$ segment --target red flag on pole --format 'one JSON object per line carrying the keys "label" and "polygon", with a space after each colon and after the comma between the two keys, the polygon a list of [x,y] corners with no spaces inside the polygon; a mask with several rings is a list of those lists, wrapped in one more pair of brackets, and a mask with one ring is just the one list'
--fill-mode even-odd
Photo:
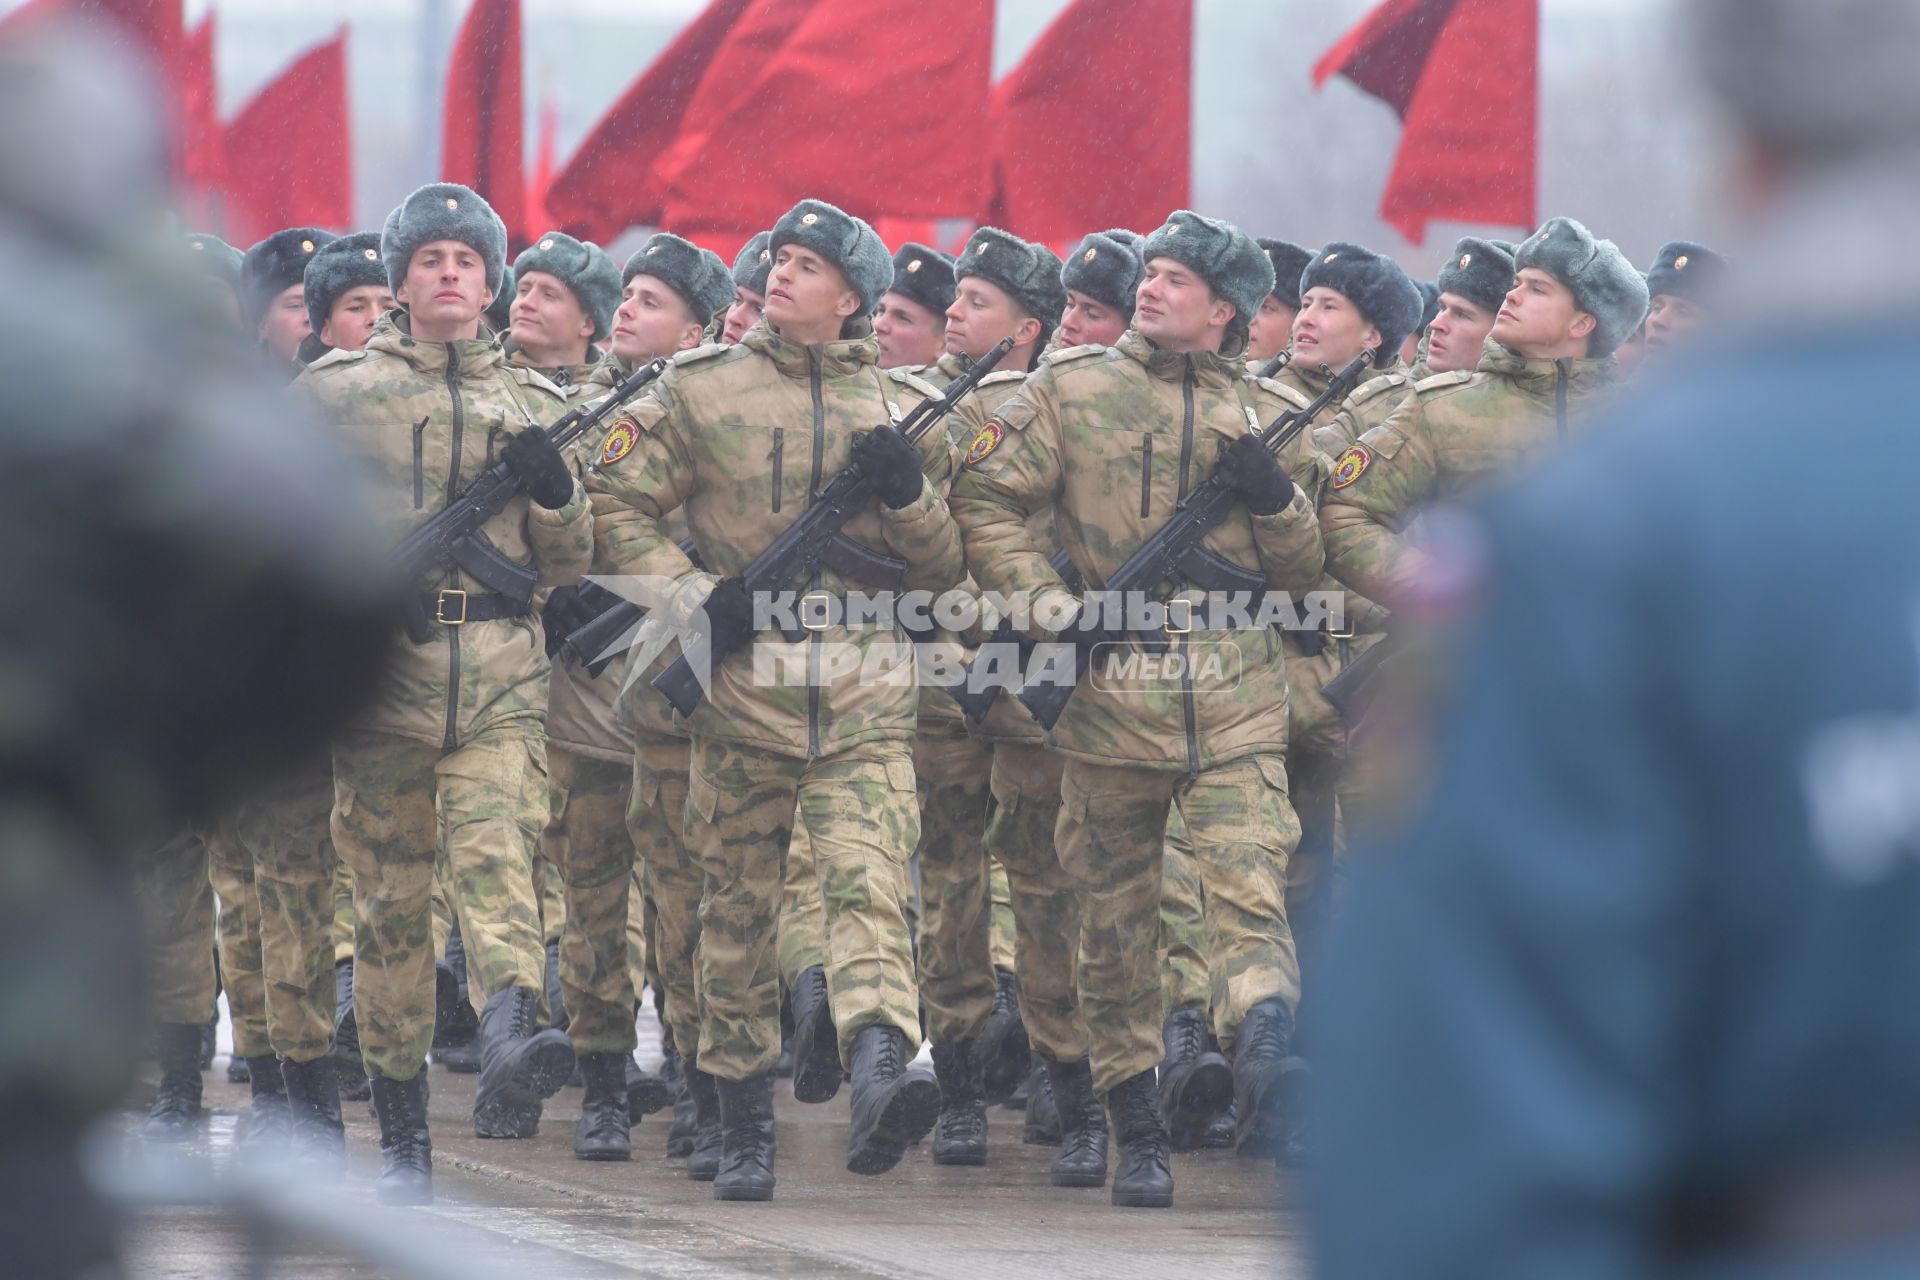
{"label": "red flag on pole", "polygon": [[[979,217],[988,203],[988,164],[984,146],[993,30],[992,0],[950,0],[946,5],[900,4],[895,0],[813,0],[780,47],[723,112],[707,115],[690,108],[689,118],[712,121],[703,138],[685,133],[669,161],[666,225],[729,228],[748,234],[766,227],[803,195],[825,199],[859,215],[911,218]],[[702,98],[719,79],[722,51],[702,86]],[[781,0],[768,0],[765,8],[792,7]]]}
{"label": "red flag on pole", "polygon": [[662,160],[681,130],[684,116],[720,46],[754,0],[715,0],[677,36],[597,123],[550,185],[546,199],[552,223],[581,239],[607,244],[631,225],[658,225],[665,199],[659,176]]}
{"label": "red flag on pole", "polygon": [[227,213],[226,236],[241,249],[279,228],[308,225],[345,229],[353,222],[353,200],[345,58],[346,28],[336,36],[303,54],[238,113],[225,130],[223,188]]}
{"label": "red flag on pole", "polygon": [[1415,244],[1423,243],[1429,222],[1445,219],[1532,228],[1536,220],[1539,91],[1538,0],[1386,0],[1323,56],[1313,72],[1317,87],[1337,73],[1392,107],[1406,125],[1382,201],[1381,215]]}
{"label": "red flag on pole", "polygon": [[443,180],[465,184],[481,194],[505,223],[511,250],[523,246],[530,231],[525,224],[521,17],[520,0],[475,0],[456,38],[451,55],[444,98],[441,173]]}
{"label": "red flag on pole", "polygon": [[224,132],[218,119],[217,84],[214,54],[216,17],[210,12],[187,37],[181,48],[179,62],[181,98],[180,169],[188,204],[187,212],[196,226],[213,226],[212,198],[222,184],[224,171]]}
{"label": "red flag on pole", "polygon": [[1169,211],[1189,204],[1191,155],[1192,0],[1075,0],[1042,34],[1019,65],[994,88],[992,103],[995,187],[992,221],[1025,238],[1051,242],[1075,240],[1085,232],[1119,226],[1145,231],[1158,225]]}

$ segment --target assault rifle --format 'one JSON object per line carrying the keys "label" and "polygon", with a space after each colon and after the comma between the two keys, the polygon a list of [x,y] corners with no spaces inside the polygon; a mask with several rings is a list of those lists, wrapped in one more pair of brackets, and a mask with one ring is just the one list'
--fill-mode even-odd
{"label": "assault rifle", "polygon": [[[581,586],[582,602],[602,610],[598,615],[566,635],[562,647],[566,657],[581,665],[589,676],[597,678],[627,645],[620,643],[646,617],[648,610],[595,583],[583,582]],[[676,544],[697,568],[703,568],[693,541],[690,536]]]}
{"label": "assault rifle", "polygon": [[[392,563],[404,580],[413,582],[437,570],[457,567],[489,590],[522,602],[530,600],[537,582],[537,571],[506,557],[483,538],[482,526],[523,490],[523,484],[505,461],[498,461],[468,484],[441,510],[405,538],[393,553]],[[577,406],[544,430],[548,441],[562,449],[603,421],[607,415],[660,375],[667,365],[665,360],[655,360],[637,370],[591,407]],[[405,627],[414,644],[428,644],[434,637],[434,622],[420,597],[409,593],[404,610]]]}
{"label": "assault rifle", "polygon": [[[945,691],[959,705],[967,719],[976,724],[982,723],[998,698],[1002,687],[998,681],[977,688],[973,688],[973,671],[979,659],[964,664],[958,677],[945,687]],[[1012,618],[1003,618],[982,646],[1011,644],[1017,647],[1019,669],[1024,669],[1035,645],[1013,626]],[[1051,556],[1048,562],[1050,569],[1077,594],[1082,588],[1082,580],[1068,553],[1064,549]]]}
{"label": "assault rifle", "polygon": [[[1101,591],[1123,601],[1130,594],[1148,591],[1167,579],[1183,580],[1208,592],[1256,594],[1265,589],[1265,576],[1237,565],[1204,546],[1204,537],[1226,518],[1239,496],[1217,470],[1196,486],[1167,522],[1141,545],[1106,581]],[[1287,411],[1256,436],[1270,455],[1276,456],[1325,409],[1346,399],[1372,362],[1375,353],[1369,348],[1333,377],[1325,391],[1306,408]],[[1048,672],[1049,679],[1025,682],[1016,695],[1044,728],[1052,729],[1084,674],[1084,656],[1076,647],[1070,673]]]}
{"label": "assault rifle", "polygon": [[[823,486],[806,510],[743,570],[739,579],[751,599],[774,593],[824,567],[837,567],[850,555],[872,559],[872,554],[840,533],[844,523],[866,509],[872,496],[872,485],[859,464],[850,463]],[[1003,339],[937,396],[919,403],[897,426],[909,443],[917,442],[984,378],[1015,345],[1011,337]],[[714,648],[710,631],[703,631],[683,642],[683,653],[651,683],[683,716],[690,715],[705,695],[693,659],[697,653],[708,669],[728,655]]]}

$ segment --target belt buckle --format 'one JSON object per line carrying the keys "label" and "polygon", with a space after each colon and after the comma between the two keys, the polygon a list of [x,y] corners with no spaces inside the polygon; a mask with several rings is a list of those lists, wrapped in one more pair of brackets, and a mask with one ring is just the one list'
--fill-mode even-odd
{"label": "belt buckle", "polygon": [[[1194,629],[1194,619],[1195,601],[1185,597],[1176,597],[1166,602],[1163,629],[1166,634],[1179,635],[1191,633]],[[1185,610],[1183,625],[1175,625],[1175,609],[1183,605]]]}
{"label": "belt buckle", "polygon": [[1326,633],[1328,638],[1337,641],[1346,641],[1355,638],[1357,631],[1355,625],[1349,621],[1344,624],[1344,629],[1336,629],[1330,626]]}
{"label": "belt buckle", "polygon": [[[438,594],[436,601],[435,619],[439,624],[447,626],[460,626],[466,623],[468,593],[461,589],[442,589]],[[448,601],[456,599],[459,606],[458,616],[450,618],[447,614]]]}
{"label": "belt buckle", "polygon": [[[824,632],[831,624],[831,605],[834,598],[830,593],[823,591],[813,591],[798,600],[796,609],[802,629],[815,632]],[[808,607],[811,601],[819,601],[818,620],[809,620]]]}

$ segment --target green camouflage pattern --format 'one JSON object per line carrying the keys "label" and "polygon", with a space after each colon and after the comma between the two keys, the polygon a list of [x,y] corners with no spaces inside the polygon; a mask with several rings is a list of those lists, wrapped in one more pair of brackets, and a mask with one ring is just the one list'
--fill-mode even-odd
{"label": "green camouflage pattern", "polygon": [[[351,960],[353,955],[354,918],[353,914],[351,874],[335,854],[333,930],[335,963]],[[327,800],[329,811],[331,807],[331,782],[330,773]],[[329,828],[327,835],[330,847],[331,837]]]}
{"label": "green camouflage pattern", "polygon": [[252,858],[261,917],[261,935],[268,1030],[273,1052],[283,1060],[308,1063],[326,1055],[332,1047],[336,998],[336,896],[340,867],[331,838],[330,821],[334,792],[330,757],[324,755],[247,801],[236,811],[235,833]]}
{"label": "green camouflage pattern", "polygon": [[904,911],[908,890],[906,862],[920,835],[914,771],[906,742],[879,740],[814,761],[722,740],[707,740],[695,729],[686,810],[686,845],[706,875],[698,956],[699,986],[704,1008],[698,1054],[700,1068],[722,1079],[746,1079],[769,1071],[780,1053],[780,983],[776,954],[783,863],[793,827],[804,826],[817,873],[827,942],[827,980],[843,1063],[857,1034],[868,1026],[889,1025],[903,1033],[912,1053],[920,1042],[919,999]]}
{"label": "green camouflage pattern", "polygon": [[[685,621],[705,597],[711,577],[696,570],[670,537],[663,519],[684,505],[697,551],[712,575],[735,576],[806,508],[811,490],[847,464],[856,434],[902,416],[932,389],[910,375],[877,369],[878,344],[868,335],[810,347],[787,342],[763,320],[734,347],[706,346],[678,354],[668,371],[631,405],[607,439],[638,433],[629,453],[594,467],[586,482],[594,507],[598,563],[617,573],[672,578],[678,585],[666,608],[669,622]],[[753,746],[803,757],[825,758],[867,743],[911,738],[917,701],[911,648],[897,629],[835,624],[792,643],[771,630],[717,664],[710,691],[690,720],[695,737]],[[907,561],[904,587],[938,592],[956,585],[965,573],[959,538],[944,499],[952,461],[945,431],[932,430],[920,442],[927,482],[914,502],[896,511],[878,503],[848,522],[842,532],[869,548]],[[837,597],[876,589],[826,570],[794,591],[820,590]],[[850,660],[842,673],[822,673],[822,651],[829,645]],[[809,675],[787,685],[763,678],[770,668]]]}
{"label": "green camouflage pattern", "polygon": [[[796,823],[789,842],[783,884],[779,919],[776,961],[783,986],[789,991],[795,987],[799,974],[811,967],[824,967],[827,960],[826,929],[817,869],[805,827]],[[909,914],[918,908],[909,903]]]}
{"label": "green camouflage pattern", "polygon": [[531,370],[547,380],[569,401],[592,396],[595,375],[612,354],[590,344],[584,361],[577,364],[543,366],[535,363],[527,352],[508,333],[502,336],[501,343],[506,362],[511,366]]}
{"label": "green camouflage pattern", "polygon": [[[1180,354],[1160,350],[1131,330],[1115,348],[1066,348],[1052,356],[994,416],[1005,438],[955,479],[951,499],[975,575],[986,589],[1060,601],[1068,592],[1026,526],[1034,512],[1052,505],[1058,535],[1090,589],[1095,589],[1173,513],[1182,497],[1210,474],[1225,444],[1249,431],[1252,418],[1264,427],[1289,406],[1277,392],[1249,378],[1236,352]],[[1050,745],[1081,761],[1123,761],[1192,775],[1249,754],[1284,754],[1287,735],[1287,692],[1278,631],[1200,632],[1171,637],[1175,661],[1187,667],[1184,679],[1137,670],[1083,683],[1048,738]],[[1279,461],[1297,483],[1294,499],[1277,514],[1254,517],[1241,505],[1205,539],[1210,550],[1266,579],[1269,589],[1303,593],[1319,583],[1324,560],[1313,506],[1327,463],[1304,433],[1290,442]],[[1166,583],[1163,600],[1186,584]]]}
{"label": "green camouflage pattern", "polygon": [[[370,503],[396,544],[496,460],[501,447],[529,425],[547,426],[565,410],[559,391],[537,373],[506,364],[498,339],[447,344],[416,342],[404,331],[404,313],[392,312],[379,322],[363,352],[332,352],[309,367],[294,384],[310,395],[349,453],[362,462]],[[505,725],[538,726],[547,710],[549,669],[537,616],[437,627],[429,644],[398,646],[384,689],[361,726],[451,748]],[[540,508],[521,495],[482,527],[483,535],[502,555],[538,571],[535,607],[551,588],[578,579],[590,566],[592,517],[583,493],[573,500],[557,512]],[[418,584],[421,590],[485,590],[462,571],[451,570]]]}
{"label": "green camouflage pattern", "polygon": [[1212,982],[1225,996],[1215,1021],[1227,1041],[1248,1009],[1263,999],[1280,998],[1291,1008],[1299,1001],[1299,968],[1283,905],[1286,868],[1300,835],[1288,797],[1284,760],[1264,753],[1240,757],[1189,780],[1164,770],[1130,765],[1101,765],[1069,755],[1062,780],[1062,811],[1057,838],[1060,861],[1079,889],[1084,913],[1081,946],[1080,995],[1090,1036],[1095,1087],[1102,1092],[1160,1063],[1164,994],[1159,970],[1161,913],[1165,891],[1164,856],[1169,809],[1177,805],[1190,833],[1202,894]]}
{"label": "green camouflage pattern", "polygon": [[996,989],[993,971],[989,861],[983,840],[991,809],[992,745],[969,737],[962,726],[948,720],[932,720],[922,724],[913,744],[913,766],[917,783],[921,831],[917,852],[921,914],[917,950],[920,991],[927,1010],[927,1033],[934,1041],[949,1043],[975,1038],[991,1011]]}
{"label": "green camouflage pattern", "polygon": [[657,972],[664,999],[663,1019],[675,1046],[690,1057],[697,1051],[702,1016],[696,962],[701,933],[700,912],[705,877],[687,849],[684,838],[690,743],[683,739],[641,737],[633,758],[627,825],[653,918],[645,961]]}
{"label": "green camouflage pattern", "polygon": [[994,807],[983,841],[998,870],[1003,868],[1009,885],[1008,906],[1016,941],[1004,961],[996,942],[995,964],[1017,974],[1021,1014],[1031,1042],[1054,1061],[1075,1062],[1089,1052],[1088,1031],[1080,1010],[1079,973],[1081,906],[1077,890],[1055,854],[1054,834],[1060,810],[1063,757],[1034,742],[995,742],[990,780]]}
{"label": "green camouflage pattern", "polygon": [[1404,537],[1409,523],[1429,504],[1466,498],[1494,478],[1506,476],[1577,428],[1616,379],[1613,360],[1532,360],[1489,340],[1477,373],[1455,372],[1424,379],[1390,415],[1359,438],[1369,460],[1354,479],[1325,493],[1321,503],[1330,569],[1346,585],[1386,605],[1409,586],[1419,569]]}
{"label": "green camouflage pattern", "polygon": [[549,744],[551,815],[541,841],[544,858],[557,870],[564,892],[563,928],[560,937],[560,980],[570,1021],[567,1031],[577,1052],[632,1052],[635,1046],[633,963],[628,951],[636,848],[626,828],[633,768],[628,761],[612,762],[580,755]]}
{"label": "green camouflage pattern", "polygon": [[394,1080],[410,1080],[422,1065],[434,1030],[436,942],[432,901],[437,862],[443,862],[453,907],[458,913],[476,1007],[513,985],[543,993],[546,960],[531,867],[549,803],[544,739],[509,720],[448,753],[397,734],[356,732],[335,743],[332,830],[336,851],[352,870],[356,913],[356,1010],[366,1070]]}
{"label": "green camouflage pattern", "polygon": [[220,961],[220,981],[227,998],[235,1056],[254,1057],[270,1053],[266,987],[263,969],[260,908],[251,856],[235,834],[232,816],[226,816],[203,833],[207,854],[208,873],[217,900],[216,937]]}
{"label": "green camouflage pattern", "polygon": [[1193,852],[1192,840],[1176,805],[1170,810],[1163,861],[1163,890],[1160,918],[1160,943],[1163,953],[1163,1000],[1166,1014],[1186,1009],[1212,1010],[1212,986],[1208,961],[1210,947],[1206,929],[1203,886]]}
{"label": "green camouflage pattern", "polygon": [[140,855],[134,862],[134,889],[142,923],[148,1010],[155,1023],[202,1024],[214,1013],[217,992],[214,956],[215,904],[205,841],[197,832],[183,827],[155,848]]}
{"label": "green camouflage pattern", "polygon": [[990,857],[988,884],[990,912],[990,954],[994,969],[1013,972],[1015,967],[1016,927],[1011,898],[1011,885],[1005,867]]}

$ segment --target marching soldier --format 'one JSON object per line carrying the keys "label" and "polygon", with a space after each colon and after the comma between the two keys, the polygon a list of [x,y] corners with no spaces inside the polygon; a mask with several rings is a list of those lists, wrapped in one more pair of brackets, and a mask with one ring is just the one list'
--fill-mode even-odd
{"label": "marching soldier", "polygon": [[1060,348],[1087,345],[1110,346],[1118,342],[1132,318],[1135,292],[1142,272],[1138,260],[1139,234],[1125,229],[1114,229],[1087,235],[1063,263],[1061,275],[1067,298],[1054,344]]}
{"label": "marching soldier", "polygon": [[1494,321],[1514,280],[1513,246],[1505,241],[1466,237],[1457,242],[1450,257],[1438,274],[1439,308],[1427,329],[1422,362],[1409,372],[1410,381],[1418,383],[1433,375],[1477,368]]}
{"label": "marching soldier", "polygon": [[[1250,424],[1276,418],[1285,402],[1245,373],[1246,326],[1274,285],[1272,265],[1251,238],[1225,223],[1179,210],[1141,246],[1146,268],[1132,328],[1115,348],[1056,353],[972,441],[954,495],[971,565],[985,588],[1027,595],[1035,634],[1110,660],[1104,677],[1087,680],[1049,736],[1066,758],[1056,848],[1083,896],[1081,999],[1092,1042],[1091,1085],[1105,1095],[1121,1157],[1111,1196],[1120,1206],[1167,1206],[1173,1201],[1166,1126],[1156,1096],[1161,994],[1156,967],[1166,817],[1177,804],[1192,833],[1231,998],[1225,1012],[1248,1147],[1266,1149],[1299,981],[1282,898],[1285,865],[1299,834],[1285,781],[1286,687],[1280,648],[1271,631],[1219,636],[1202,610],[1192,622],[1203,639],[1234,642],[1235,680],[1224,659],[1191,665],[1193,636],[1168,635],[1182,670],[1170,683],[1111,659],[1134,648],[1116,620],[1083,603],[1052,570],[1025,522],[1049,504],[1077,571],[1094,590],[1216,464],[1245,502],[1209,539],[1209,545],[1280,590],[1303,591],[1319,581],[1323,558],[1312,504],[1324,463],[1303,437],[1276,460],[1250,433]],[[1085,1103],[1065,1091],[1086,1086],[1055,1076],[1053,1083],[1063,1119]]]}
{"label": "marching soldier", "polygon": [[1275,273],[1275,285],[1250,323],[1247,359],[1257,369],[1262,368],[1291,345],[1294,321],[1302,306],[1300,277],[1315,255],[1309,250],[1287,241],[1273,238],[1261,238],[1256,241],[1269,258]]}
{"label": "marching soldier", "polygon": [[893,258],[894,274],[892,287],[883,297],[873,319],[874,335],[881,347],[881,368],[918,367],[934,363],[945,350],[946,313],[954,298],[954,258],[927,246],[909,242],[896,251]]}
{"label": "marching soldier", "polygon": [[767,282],[771,267],[771,254],[768,247],[770,232],[760,232],[750,238],[737,255],[730,274],[735,287],[733,303],[725,315],[721,341],[729,345],[739,342],[746,332],[759,322],[765,305]]}
{"label": "marching soldier", "polygon": [[256,243],[246,252],[241,268],[241,290],[247,329],[272,361],[287,370],[290,377],[299,372],[296,358],[302,342],[311,331],[310,317],[304,299],[304,272],[313,255],[336,237],[318,228],[304,227],[280,230]]}
{"label": "marching soldier", "polygon": [[1674,241],[1662,247],[1646,277],[1651,302],[1645,325],[1645,342],[1648,353],[1656,355],[1682,343],[1713,326],[1718,295],[1724,289],[1729,269],[1726,258],[1705,246],[1689,241]]}
{"label": "marching soldier", "polygon": [[505,347],[509,362],[538,370],[562,390],[584,383],[603,356],[595,345],[608,337],[615,308],[620,304],[619,276],[611,258],[597,245],[581,242],[562,232],[549,231],[517,257],[513,265],[515,295],[509,311],[510,331]]}

